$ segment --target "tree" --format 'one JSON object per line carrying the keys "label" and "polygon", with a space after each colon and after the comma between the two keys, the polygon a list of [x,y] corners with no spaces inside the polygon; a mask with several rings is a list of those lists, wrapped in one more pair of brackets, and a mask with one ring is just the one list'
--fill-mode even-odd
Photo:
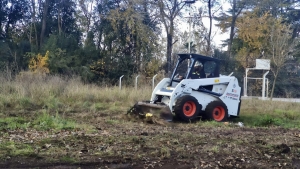
{"label": "tree", "polygon": [[[37,43],[39,42],[38,39],[38,35],[36,23],[37,22],[36,19],[36,5],[35,0],[31,0],[31,16],[32,22],[31,20],[30,30],[29,41],[31,46],[33,46],[34,45],[32,41],[32,32],[34,31],[34,35],[35,45],[37,48],[39,44]],[[32,30],[33,28],[34,30]]]}
{"label": "tree", "polygon": [[[212,22],[215,17],[215,13],[219,11],[222,7],[218,0],[204,0],[204,4],[205,2],[207,5],[207,7],[209,22],[208,32],[206,36],[205,35],[206,44],[207,42],[206,50],[205,54],[208,55],[212,55],[212,51],[213,53],[211,42],[213,38],[212,35]],[[214,9],[216,10],[213,10]]]}
{"label": "tree", "polygon": [[243,16],[239,19],[237,24],[238,28],[238,35],[240,47],[238,49],[237,55],[237,59],[240,61],[244,68],[254,66],[255,59],[260,58],[266,58],[271,60],[271,70],[274,76],[272,89],[271,92],[271,98],[273,98],[274,91],[277,79],[281,69],[284,67],[288,60],[290,60],[295,53],[297,43],[296,42],[297,38],[293,38],[293,32],[292,25],[287,23],[280,17],[274,17],[269,13],[261,14],[259,10],[255,10],[251,12],[245,12]]}
{"label": "tree", "polygon": [[77,19],[80,23],[80,25],[79,25],[83,30],[84,33],[87,34],[91,31],[93,15],[94,15],[94,0],[79,0],[78,2],[78,6],[80,7],[77,11]]}
{"label": "tree", "polygon": [[268,12],[274,17],[281,17],[283,21],[288,23],[292,25],[293,33],[293,38],[297,36],[298,36],[300,30],[299,25],[300,25],[299,20],[300,15],[299,2],[298,0],[253,0],[246,3],[254,9],[258,9],[256,10],[261,14]]}
{"label": "tree", "polygon": [[[192,18],[193,26],[192,36],[194,40],[195,50],[196,52],[205,54],[213,54],[208,52],[207,51],[208,47],[207,42],[207,29],[203,22],[201,17],[202,15],[201,11],[203,10],[200,7],[199,14],[200,15],[194,15],[193,20]],[[183,35],[183,40],[185,36],[186,37],[188,36],[184,35]]]}
{"label": "tree", "polygon": [[5,31],[4,33],[3,31],[6,26],[5,23],[6,25],[6,20],[8,12],[7,5],[8,4],[8,0],[2,0],[0,3],[0,39],[4,39],[5,35]]}
{"label": "tree", "polygon": [[245,12],[242,17],[240,17],[237,23],[238,35],[238,39],[240,39],[241,40],[237,43],[241,44],[237,50],[237,60],[240,61],[244,68],[250,67],[254,66],[255,63],[255,59],[263,57],[262,53],[266,52],[269,38],[269,31],[270,31],[269,27],[271,23],[270,22],[271,15],[268,13],[266,13],[261,16],[260,17],[256,10],[252,12],[248,11],[250,12]]}
{"label": "tree", "polygon": [[28,48],[30,49],[30,46],[28,47],[26,41],[24,41],[24,33],[26,30],[29,18],[30,18],[28,0],[4,0],[0,2],[0,39],[2,48],[0,54],[1,62],[9,69],[14,72],[18,72],[22,63],[23,59],[23,54],[28,51]]}
{"label": "tree", "polygon": [[[95,23],[95,34],[96,46],[100,52],[100,56],[92,65],[93,72],[97,72],[100,77],[112,78],[118,77],[123,74],[128,75],[128,76],[144,69],[143,67],[151,60],[152,53],[157,45],[157,34],[154,33],[157,28],[157,22],[154,21],[150,14],[149,1],[133,0],[116,1],[110,0],[106,0],[99,3],[97,7],[98,14],[100,17]],[[101,64],[105,62],[105,65]]]}
{"label": "tree", "polygon": [[224,12],[222,12],[220,16],[216,17],[216,20],[220,22],[216,25],[220,27],[223,33],[225,33],[229,27],[229,38],[227,44],[227,51],[229,55],[229,58],[232,58],[232,45],[233,41],[236,31],[236,22],[238,18],[242,12],[246,7],[246,0],[229,0],[231,7],[228,11]]}
{"label": "tree", "polygon": [[142,15],[138,4],[129,1],[128,5],[121,8],[112,10],[108,18],[113,28],[114,34],[118,37],[115,41],[119,45],[116,48],[116,55],[122,57],[128,58],[127,61],[134,63],[134,69],[139,71],[139,66],[143,60],[147,59],[148,52],[152,50],[154,46],[155,42],[155,36],[153,33],[145,23],[145,17]]}
{"label": "tree", "polygon": [[43,8],[42,22],[42,26],[40,36],[40,44],[43,44],[44,40],[45,32],[46,30],[48,17],[50,16],[49,10],[50,6],[50,2],[52,1],[48,0],[45,0],[42,5],[43,6],[42,10]]}
{"label": "tree", "polygon": [[[77,24],[76,23],[75,13],[76,15],[76,5],[74,1],[75,0],[57,0],[53,1],[53,0],[52,1],[51,3],[53,3],[50,11],[51,21],[51,27],[52,25],[51,33],[60,35],[63,33],[67,34],[69,35],[78,36],[81,35],[77,32],[79,31]],[[79,41],[79,37],[77,37],[78,39]]]}
{"label": "tree", "polygon": [[271,93],[271,99],[272,99],[277,78],[280,71],[284,66],[286,64],[287,60],[291,60],[296,50],[295,48],[297,44],[297,39],[293,39],[292,37],[293,35],[293,31],[290,25],[282,23],[282,19],[281,18],[277,19],[273,18],[273,22],[270,26],[270,37],[269,46],[268,44],[269,51],[268,55],[272,62],[272,71],[274,76],[272,88]]}
{"label": "tree", "polygon": [[170,0],[158,0],[157,3],[159,9],[161,21],[162,22],[166,32],[167,36],[167,50],[166,54],[167,60],[167,68],[166,72],[169,73],[171,69],[171,60],[172,50],[173,44],[176,42],[173,42],[174,32],[174,26],[175,18],[179,16],[181,11],[186,4],[182,1],[176,0],[168,1]]}

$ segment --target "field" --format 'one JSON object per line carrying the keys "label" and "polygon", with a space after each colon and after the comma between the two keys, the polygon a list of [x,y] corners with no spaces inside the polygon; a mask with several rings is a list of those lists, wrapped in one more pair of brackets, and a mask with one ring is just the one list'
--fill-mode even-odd
{"label": "field", "polygon": [[[112,168],[116,169],[125,168],[154,168],[169,169],[212,168],[300,168],[300,103],[277,102],[256,100],[246,100],[242,101],[240,117],[233,119],[226,123],[219,123],[211,121],[199,121],[192,123],[167,122],[154,118],[149,122],[126,114],[128,109],[137,101],[150,99],[151,87],[140,88],[136,90],[132,87],[126,87],[121,90],[117,87],[111,87],[82,84],[78,78],[65,78],[54,76],[45,76],[22,75],[11,81],[1,76],[0,93],[0,168]],[[242,122],[244,127],[237,126],[238,122]]]}

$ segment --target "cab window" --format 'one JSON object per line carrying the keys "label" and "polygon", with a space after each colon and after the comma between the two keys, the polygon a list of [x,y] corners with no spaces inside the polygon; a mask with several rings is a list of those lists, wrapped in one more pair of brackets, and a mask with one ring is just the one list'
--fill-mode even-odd
{"label": "cab window", "polygon": [[217,75],[213,74],[215,73],[216,65],[217,64],[213,61],[206,61],[204,64],[204,71],[206,75],[207,78],[211,77],[215,77]]}

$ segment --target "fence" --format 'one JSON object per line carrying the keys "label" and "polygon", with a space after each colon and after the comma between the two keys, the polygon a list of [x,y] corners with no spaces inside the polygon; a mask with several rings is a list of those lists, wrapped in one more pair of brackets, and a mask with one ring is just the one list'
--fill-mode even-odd
{"label": "fence", "polygon": [[[152,79],[152,91],[154,89],[155,85],[155,78],[156,78],[158,74],[157,74],[153,76]],[[138,79],[140,75],[137,75],[135,78],[135,89],[139,88],[138,87]],[[124,75],[122,75],[119,79],[119,88],[121,91],[122,87],[122,79]]]}
{"label": "fence", "polygon": [[[299,86],[300,82],[300,78],[286,77],[284,79],[278,78],[274,92],[274,97],[293,98],[299,98],[300,96]],[[267,80],[264,85],[263,78],[248,78],[250,81],[250,79],[255,80],[250,82],[249,81],[248,88],[249,96],[260,96],[268,98],[270,95],[272,84],[272,80],[273,80],[271,75],[269,75],[270,77],[265,79]],[[240,87],[244,87],[245,77],[242,77],[242,76],[244,72],[236,72],[232,75],[236,76],[239,81]],[[153,90],[156,84],[157,76],[159,74],[155,74],[151,79],[151,83],[152,89]],[[137,75],[136,77],[135,75],[134,88],[138,90],[139,84],[139,80],[141,76]],[[119,79],[119,89],[122,90],[122,79],[124,76],[123,74]],[[260,79],[260,82],[256,81]],[[147,82],[150,82],[150,78],[149,81]]]}

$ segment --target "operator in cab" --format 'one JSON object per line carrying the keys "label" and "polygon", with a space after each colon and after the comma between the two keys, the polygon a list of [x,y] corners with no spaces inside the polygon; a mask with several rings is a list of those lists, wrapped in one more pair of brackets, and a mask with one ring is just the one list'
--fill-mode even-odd
{"label": "operator in cab", "polygon": [[203,70],[203,66],[201,62],[197,61],[196,61],[194,65],[193,71],[190,78],[192,79],[196,79],[205,78],[205,74]]}

